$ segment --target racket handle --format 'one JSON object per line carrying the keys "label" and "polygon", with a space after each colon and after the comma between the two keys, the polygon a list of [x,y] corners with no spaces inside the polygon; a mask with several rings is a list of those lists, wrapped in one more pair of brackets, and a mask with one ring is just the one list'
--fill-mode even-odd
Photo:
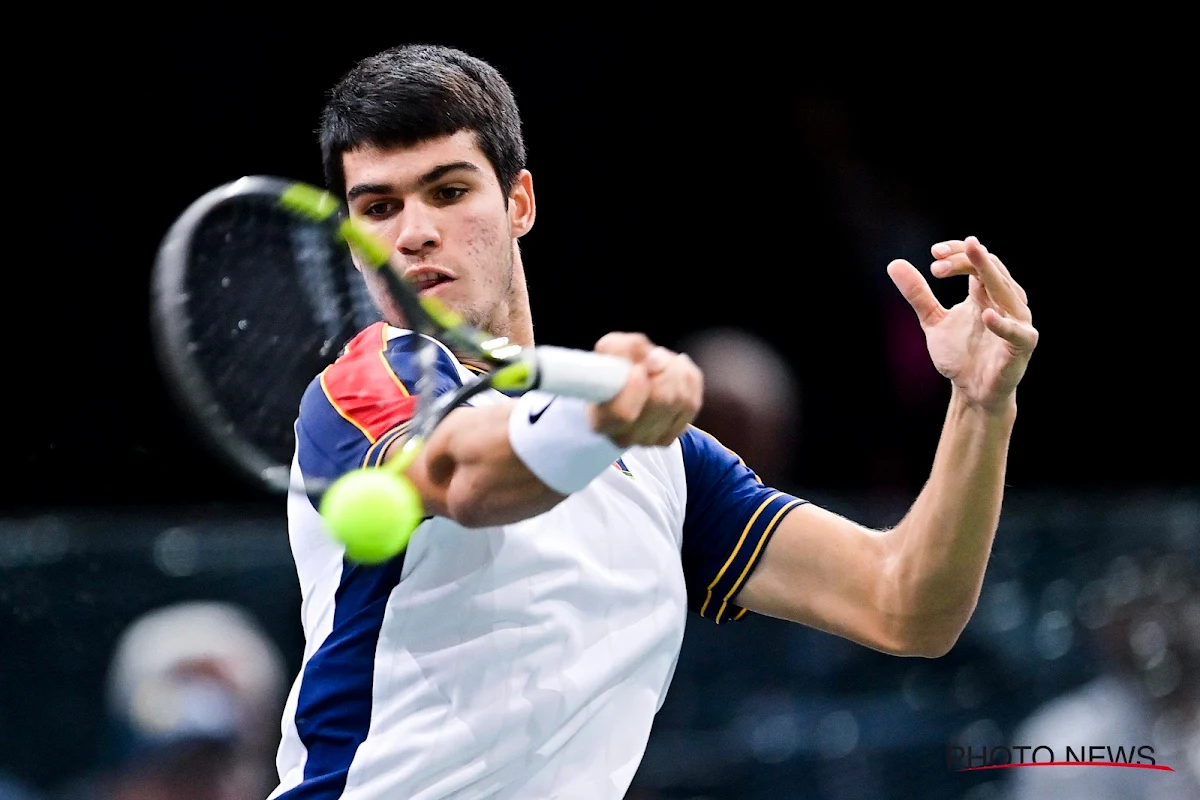
{"label": "racket handle", "polygon": [[616,396],[625,385],[632,366],[628,360],[621,357],[582,350],[551,346],[539,346],[535,348],[538,376],[536,388],[548,393],[578,398],[592,402],[605,402]]}

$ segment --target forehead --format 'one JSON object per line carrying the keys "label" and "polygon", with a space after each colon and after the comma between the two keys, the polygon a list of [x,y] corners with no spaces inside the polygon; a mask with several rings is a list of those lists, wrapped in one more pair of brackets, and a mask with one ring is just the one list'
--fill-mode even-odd
{"label": "forehead", "polygon": [[346,189],[359,184],[376,184],[410,188],[416,186],[422,176],[441,166],[458,162],[468,162],[478,167],[480,179],[496,183],[494,172],[486,156],[478,146],[475,134],[470,131],[459,131],[454,134],[420,142],[413,145],[382,148],[372,145],[365,145],[345,152],[342,157]]}

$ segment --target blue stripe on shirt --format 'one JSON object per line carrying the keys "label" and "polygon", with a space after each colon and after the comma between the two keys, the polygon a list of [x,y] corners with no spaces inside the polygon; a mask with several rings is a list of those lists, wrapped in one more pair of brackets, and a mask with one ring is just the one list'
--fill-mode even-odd
{"label": "blue stripe on shirt", "polygon": [[371,720],[374,668],[378,639],[389,595],[399,582],[404,560],[402,555],[376,567],[345,563],[341,581],[335,597],[335,611],[332,631],[305,667],[298,699],[295,722],[298,734],[307,751],[303,782],[282,795],[278,800],[334,800],[342,795],[350,766],[358,748],[366,738]]}

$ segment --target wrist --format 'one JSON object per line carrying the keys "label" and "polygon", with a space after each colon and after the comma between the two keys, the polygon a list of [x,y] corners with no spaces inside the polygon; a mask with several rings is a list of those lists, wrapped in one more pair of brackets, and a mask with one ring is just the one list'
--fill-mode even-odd
{"label": "wrist", "polygon": [[563,495],[567,495],[584,488],[622,455],[625,449],[594,429],[589,405],[586,401],[534,391],[521,396],[511,410],[509,421],[509,438],[514,454],[546,486]]}
{"label": "wrist", "polygon": [[969,397],[957,387],[952,387],[950,402],[950,414],[954,417],[975,419],[988,426],[1010,426],[1014,423],[1017,412],[1016,394],[1014,390],[996,403],[982,403]]}

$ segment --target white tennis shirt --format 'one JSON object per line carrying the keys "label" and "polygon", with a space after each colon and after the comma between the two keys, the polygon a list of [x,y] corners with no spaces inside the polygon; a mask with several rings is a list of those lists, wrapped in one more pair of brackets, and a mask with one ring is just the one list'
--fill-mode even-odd
{"label": "white tennis shirt", "polygon": [[[309,497],[293,493],[288,506],[291,544],[302,593],[301,615],[306,642],[303,664],[286,704],[277,761],[280,782],[273,799],[621,798],[632,780],[675,669],[689,608],[720,624],[746,613],[732,602],[782,517],[804,501],[763,486],[739,458],[693,427],[670,447],[632,448],[591,484],[540,516],[505,526],[469,529],[435,516],[420,525],[404,554],[376,567],[353,564],[326,531]],[[387,443],[402,433],[414,407],[408,392],[419,372],[411,349],[413,334],[378,323],[360,333],[308,390],[300,406],[294,472],[298,478],[327,480],[359,466],[376,463]],[[439,361],[439,389],[448,390],[473,375],[443,347]]]}

